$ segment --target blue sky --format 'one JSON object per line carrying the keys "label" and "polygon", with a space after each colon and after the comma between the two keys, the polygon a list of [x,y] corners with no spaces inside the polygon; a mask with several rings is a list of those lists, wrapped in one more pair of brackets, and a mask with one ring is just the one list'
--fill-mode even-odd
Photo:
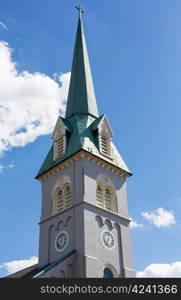
{"label": "blue sky", "polygon": [[[1,117],[5,120],[0,131],[0,171],[0,224],[1,245],[0,252],[0,277],[7,273],[3,264],[16,260],[25,260],[38,255],[38,244],[41,192],[39,183],[34,178],[51,144],[51,127],[56,119],[58,97],[60,96],[59,108],[64,109],[65,91],[57,85],[61,80],[66,87],[70,72],[77,20],[77,14],[73,6],[80,4],[85,10],[84,23],[99,112],[106,113],[114,133],[114,141],[134,175],[128,179],[128,196],[130,216],[140,225],[132,229],[132,240],[135,271],[142,271],[151,264],[169,264],[173,275],[174,264],[181,261],[181,243],[180,239],[181,229],[181,180],[180,176],[181,162],[180,158],[181,148],[180,132],[181,124],[180,112],[181,108],[181,20],[180,16],[181,4],[180,0],[105,0],[63,1],[58,0],[48,1],[1,0],[0,7],[0,62],[6,61],[0,74],[0,81],[8,73],[0,94],[0,108],[8,106],[11,112],[3,110]],[[29,124],[26,120],[37,104],[42,113],[43,127],[35,133],[32,128],[33,115]],[[53,106],[51,124],[47,124],[44,115],[50,117],[46,105]],[[27,94],[29,101],[26,112],[22,112]],[[25,130],[25,137],[11,136]],[[18,122],[16,129],[11,127],[15,118]],[[8,146],[3,140],[9,135]],[[40,101],[46,93],[46,102]],[[11,59],[7,56],[11,49]],[[37,102],[32,102],[37,97]]]}

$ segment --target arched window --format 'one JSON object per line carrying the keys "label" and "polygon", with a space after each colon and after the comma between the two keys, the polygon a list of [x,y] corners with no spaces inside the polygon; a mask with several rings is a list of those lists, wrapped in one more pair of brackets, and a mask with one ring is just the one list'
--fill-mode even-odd
{"label": "arched window", "polygon": [[108,267],[104,268],[103,273],[103,277],[106,278],[114,278],[113,272],[109,269],[111,268],[106,268]]}
{"label": "arched window", "polygon": [[71,188],[69,183],[65,183],[61,189],[61,187],[57,188],[54,194],[53,198],[53,202],[52,213],[53,215],[59,213],[63,211],[71,206]]}
{"label": "arched window", "polygon": [[97,178],[96,198],[96,203],[98,206],[110,211],[115,212],[117,212],[117,204],[116,191],[114,186],[112,182],[109,177],[102,174],[100,174]]}
{"label": "arched window", "polygon": [[98,206],[103,207],[104,206],[103,199],[104,201],[103,196],[103,190],[101,186],[99,185],[97,185],[96,196],[96,201]]}

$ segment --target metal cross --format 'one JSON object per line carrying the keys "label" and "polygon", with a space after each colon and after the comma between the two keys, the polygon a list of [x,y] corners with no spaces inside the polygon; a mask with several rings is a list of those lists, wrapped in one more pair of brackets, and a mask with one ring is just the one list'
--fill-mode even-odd
{"label": "metal cross", "polygon": [[75,7],[79,12],[79,17],[81,18],[82,13],[84,13],[84,12],[80,5]]}

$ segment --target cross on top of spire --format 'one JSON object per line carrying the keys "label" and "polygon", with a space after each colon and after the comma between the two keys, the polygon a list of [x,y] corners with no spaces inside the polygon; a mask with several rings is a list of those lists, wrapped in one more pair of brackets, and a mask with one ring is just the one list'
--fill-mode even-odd
{"label": "cross on top of spire", "polygon": [[75,7],[79,12],[79,16],[81,19],[82,13],[84,13],[84,11],[80,5]]}
{"label": "cross on top of spire", "polygon": [[99,116],[97,107],[96,100],[90,67],[88,54],[86,44],[82,21],[81,18],[81,14],[83,11],[81,7],[77,5],[76,9],[79,11],[79,16],[76,37],[74,51],[69,89],[67,105],[66,112],[66,118],[70,118],[71,116],[78,115],[90,115],[96,118]]}

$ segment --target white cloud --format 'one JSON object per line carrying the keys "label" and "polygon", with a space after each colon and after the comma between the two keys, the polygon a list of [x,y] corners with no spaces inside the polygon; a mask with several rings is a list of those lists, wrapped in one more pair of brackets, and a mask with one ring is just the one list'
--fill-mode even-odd
{"label": "white cloud", "polygon": [[28,258],[30,259],[20,260],[16,260],[4,263],[1,264],[0,267],[1,268],[5,269],[7,273],[7,275],[11,274],[28,267],[37,263],[38,262],[38,258],[33,256],[34,257]]}
{"label": "white cloud", "polygon": [[154,211],[150,212],[144,212],[143,211],[142,216],[153,224],[157,227],[168,227],[176,223],[174,215],[172,211],[168,211],[160,207]]}
{"label": "white cloud", "polygon": [[5,23],[0,21],[0,28],[7,29],[7,27]]}
{"label": "white cloud", "polygon": [[139,223],[138,223],[132,219],[131,218],[130,227],[132,229],[140,227],[143,227],[143,224]]}
{"label": "white cloud", "polygon": [[14,147],[20,147],[34,141],[39,136],[51,133],[55,124],[59,113],[63,113],[65,109],[65,101],[67,97],[70,75],[70,73],[56,74],[56,80],[42,73],[31,73],[27,71],[19,72],[17,70],[17,64],[12,59],[12,51],[7,43],[0,41],[0,66],[1,64],[0,73],[0,157],[7,151]]}
{"label": "white cloud", "polygon": [[10,163],[12,164],[7,165],[3,166],[5,165],[0,164],[0,173],[2,173],[4,169],[9,168],[13,168],[14,166],[14,164]]}
{"label": "white cloud", "polygon": [[177,277],[181,277],[181,261],[179,261],[169,264],[152,264],[148,266],[142,271],[140,271],[136,273],[136,277],[143,277],[141,278],[150,277],[159,277],[157,278],[163,277],[168,278],[166,277],[172,278]]}

